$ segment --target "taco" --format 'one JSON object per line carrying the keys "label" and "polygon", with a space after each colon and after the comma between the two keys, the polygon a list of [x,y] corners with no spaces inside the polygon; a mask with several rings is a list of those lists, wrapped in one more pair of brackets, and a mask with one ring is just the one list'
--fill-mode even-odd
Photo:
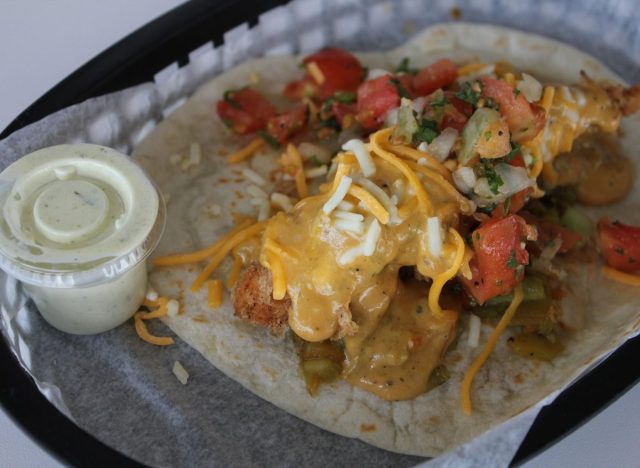
{"label": "taco", "polygon": [[[624,150],[639,147],[638,117],[627,117],[640,107],[640,88],[625,85],[598,61],[571,47],[544,38],[494,26],[457,23],[431,27],[398,49],[382,53],[354,54],[331,47],[305,57],[269,57],[246,62],[207,83],[148,136],[134,152],[167,197],[169,221],[149,278],[161,298],[175,298],[181,307],[162,318],[171,329],[217,367],[256,394],[283,409],[325,429],[393,451],[429,456],[439,455],[528,408],[571,381],[598,358],[638,329],[639,293],[627,284],[636,281],[637,229],[604,218],[639,224],[635,171]],[[163,303],[153,298],[146,303],[152,308]],[[609,264],[605,270],[597,246]]]}

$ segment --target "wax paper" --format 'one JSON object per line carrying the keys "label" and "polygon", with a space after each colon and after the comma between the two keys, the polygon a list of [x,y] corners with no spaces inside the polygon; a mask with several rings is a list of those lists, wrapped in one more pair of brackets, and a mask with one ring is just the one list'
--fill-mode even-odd
{"label": "wax paper", "polygon": [[[17,282],[0,273],[0,324],[3,336],[26,371],[32,375],[42,393],[76,424],[117,450],[138,461],[155,466],[334,466],[411,466],[426,461],[420,458],[392,453],[318,429],[259,399],[210,365],[201,355],[179,340],[174,346],[159,349],[138,339],[130,322],[112,331],[95,336],[72,336],[53,329],[42,319]],[[0,167],[5,167],[20,156],[52,144],[88,142],[106,145],[127,153],[162,119],[180,105],[201,83],[247,58],[275,54],[309,52],[329,43],[355,50],[380,50],[396,46],[424,27],[442,21],[451,21],[453,9],[458,8],[464,20],[499,24],[539,33],[568,42],[596,56],[628,81],[640,81],[640,15],[633,1],[536,2],[416,0],[390,2],[297,0],[264,14],[253,29],[245,23],[226,33],[223,44],[205,44],[191,53],[187,65],[180,67],[176,63],[156,75],[154,81],[69,107],[19,131],[0,142]],[[428,463],[434,466],[501,466],[509,463],[542,405],[552,402],[555,393],[541,403],[452,452]],[[183,386],[171,372],[175,361],[180,361],[189,374],[189,383]],[[151,331],[162,336],[171,332],[160,323],[150,324]]]}

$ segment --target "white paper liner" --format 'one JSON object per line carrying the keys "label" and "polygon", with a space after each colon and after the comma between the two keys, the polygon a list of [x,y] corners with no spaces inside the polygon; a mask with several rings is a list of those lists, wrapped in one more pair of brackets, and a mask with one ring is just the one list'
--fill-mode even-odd
{"label": "white paper liner", "polygon": [[[53,144],[81,142],[99,143],[127,153],[161,120],[178,107],[201,83],[250,57],[313,51],[329,43],[357,50],[379,50],[395,46],[426,25],[449,20],[453,6],[461,7],[465,19],[494,22],[545,33],[573,43],[599,56],[629,80],[639,80],[640,72],[634,62],[640,55],[637,12],[632,1],[605,6],[596,1],[558,3],[547,0],[529,6],[514,2],[474,0],[469,2],[414,0],[383,2],[297,0],[263,14],[255,28],[243,23],[225,34],[223,45],[204,44],[189,54],[189,63],[181,68],[175,63],[155,74],[154,81],[68,107],[16,132],[0,143],[0,167],[5,167],[20,156]],[[239,431],[223,427],[231,421],[246,421],[246,408],[257,409],[267,418],[282,418],[279,410],[243,392],[183,343],[162,351],[140,342],[128,325],[93,338],[64,335],[45,324],[16,282],[0,273],[1,308],[0,321],[4,337],[24,369],[33,376],[42,394],[70,419],[106,443],[137,460],[154,465],[208,466],[215,463],[238,467],[258,458],[268,464],[269,453],[256,454],[225,439],[226,433],[239,435]],[[560,389],[535,406],[443,457],[427,462],[425,466],[507,466],[542,406],[552,402]],[[279,437],[296,439],[301,446],[290,445],[290,457],[271,460],[281,465],[294,465],[309,453],[311,443],[321,452],[348,450],[354,463],[407,465],[419,462],[418,458],[393,454],[317,430],[295,418],[285,418],[291,432]],[[221,419],[201,417],[183,401],[204,401],[211,391],[240,401],[244,408],[220,407]],[[186,364],[192,378],[182,392],[170,370],[176,359]],[[248,427],[265,438],[266,425]],[[197,426],[201,431],[190,438],[184,433]],[[592,37],[595,25],[606,34]],[[592,368],[609,354],[612,349],[592,364]],[[159,324],[159,334],[167,331]],[[87,364],[87,356],[95,362]]]}

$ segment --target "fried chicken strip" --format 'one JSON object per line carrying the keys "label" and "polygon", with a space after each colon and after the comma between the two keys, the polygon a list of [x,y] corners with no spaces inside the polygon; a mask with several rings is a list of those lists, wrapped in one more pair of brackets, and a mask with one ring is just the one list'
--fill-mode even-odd
{"label": "fried chicken strip", "polygon": [[233,293],[233,302],[235,315],[240,318],[256,325],[267,327],[277,333],[283,332],[287,324],[289,310],[292,302],[288,296],[281,300],[274,300],[272,296],[273,289],[271,272],[257,262],[252,262],[240,275]]}

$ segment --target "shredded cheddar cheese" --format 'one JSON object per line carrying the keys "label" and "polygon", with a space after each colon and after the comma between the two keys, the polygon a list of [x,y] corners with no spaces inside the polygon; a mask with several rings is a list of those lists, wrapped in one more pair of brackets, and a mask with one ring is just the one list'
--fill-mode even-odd
{"label": "shredded cheddar cheese", "polygon": [[215,309],[219,308],[222,303],[222,284],[221,280],[217,279],[213,279],[206,282],[207,286],[208,307]]}
{"label": "shredded cheddar cheese", "polygon": [[352,184],[349,189],[348,193],[352,195],[364,203],[368,210],[383,224],[388,224],[390,216],[388,211],[384,207],[376,198],[367,191],[358,185]]}
{"label": "shredded cheddar cheese", "polygon": [[174,344],[173,338],[169,337],[160,337],[150,334],[142,318],[139,314],[141,313],[136,313],[134,316],[135,329],[139,337],[148,343],[160,346],[166,346]]}
{"label": "shredded cheddar cheese", "polygon": [[517,310],[523,299],[522,285],[518,285],[514,290],[514,297],[498,324],[492,333],[479,356],[473,362],[465,374],[461,388],[461,393],[462,407],[465,414],[470,415],[472,412],[471,391],[471,387],[474,377],[485,362],[495,347],[498,340],[510,322]]}
{"label": "shredded cheddar cheese", "polygon": [[289,158],[296,167],[295,176],[296,188],[300,199],[305,198],[309,195],[306,180],[302,158],[299,152],[296,147],[292,144],[288,144],[286,151]]}
{"label": "shredded cheddar cheese", "polygon": [[276,300],[283,300],[287,291],[287,286],[285,273],[283,264],[279,255],[271,250],[267,250],[266,254],[273,279],[273,290],[272,297]]}
{"label": "shredded cheddar cheese", "polygon": [[625,284],[633,286],[640,286],[640,276],[633,274],[628,273],[612,268],[608,266],[602,266],[602,272],[603,276],[612,280]]}
{"label": "shredded cheddar cheese", "polygon": [[424,187],[412,169],[408,165],[395,155],[383,149],[382,145],[389,140],[389,137],[393,131],[393,127],[379,131],[371,136],[371,140],[370,144],[376,155],[387,161],[398,169],[409,181],[414,190],[419,202],[420,209],[428,214],[432,213],[432,207]]}
{"label": "shredded cheddar cheese", "polygon": [[189,253],[157,257],[152,260],[153,266],[170,266],[196,263],[205,259],[215,254],[221,247],[223,245],[236,234],[251,225],[254,221],[251,219],[246,219],[240,223],[240,224],[210,246],[204,249]]}
{"label": "shredded cheddar cheese", "polygon": [[236,233],[225,242],[224,242],[220,248],[212,258],[209,263],[201,272],[192,285],[190,289],[194,292],[198,291],[210,275],[220,264],[232,249],[246,240],[260,233],[264,228],[265,223],[261,222],[252,225]]}
{"label": "shredded cheddar cheese", "polygon": [[319,67],[316,62],[309,62],[306,67],[307,71],[312,77],[316,82],[318,85],[322,85],[325,81],[326,79],[323,73]]}
{"label": "shredded cheddar cheese", "polygon": [[445,283],[455,276],[460,269],[462,264],[465,252],[465,244],[463,239],[455,229],[449,227],[449,233],[453,238],[456,245],[456,253],[453,261],[450,267],[445,271],[434,278],[428,294],[428,302],[431,312],[436,316],[443,316],[446,312],[439,306],[439,298]]}
{"label": "shredded cheddar cheese", "polygon": [[243,266],[243,262],[241,257],[235,253],[233,254],[234,262],[231,271],[229,275],[225,284],[228,289],[231,289],[235,284],[238,278],[240,273]]}
{"label": "shredded cheddar cheese", "polygon": [[261,138],[256,138],[244,147],[236,152],[227,157],[227,162],[230,164],[235,164],[245,160],[249,158],[255,154],[261,147],[265,145],[265,140]]}

